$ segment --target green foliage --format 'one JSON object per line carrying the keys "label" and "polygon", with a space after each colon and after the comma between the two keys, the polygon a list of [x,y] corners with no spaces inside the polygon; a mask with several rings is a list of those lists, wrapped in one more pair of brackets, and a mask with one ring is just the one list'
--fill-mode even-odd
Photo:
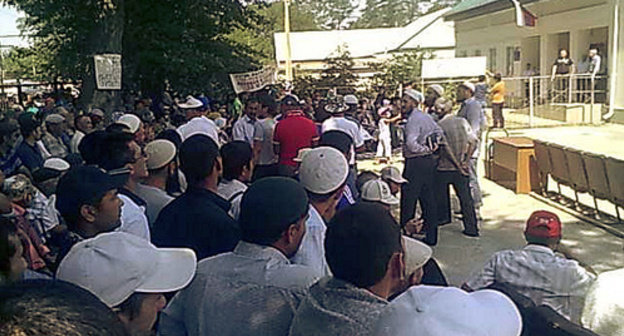
{"label": "green foliage", "polygon": [[131,0],[0,0],[0,4],[14,6],[26,14],[20,28],[33,36],[33,51],[48,78],[62,77],[68,79],[92,79],[93,53],[106,52],[122,52],[124,65],[123,82],[126,90],[140,90],[145,93],[157,92],[167,87],[182,93],[205,92],[212,95],[227,93],[230,87],[228,73],[248,71],[258,67],[260,58],[255,50],[228,35],[234,30],[250,26],[258,19],[254,12],[246,9],[238,0]]}
{"label": "green foliage", "polygon": [[357,8],[357,1],[347,0],[299,0],[298,3],[302,10],[313,15],[316,25],[322,29],[328,30],[332,30],[344,28],[348,28],[348,24],[347,19],[349,19]]}
{"label": "green foliage", "polygon": [[44,72],[45,68],[41,63],[41,58],[29,48],[13,48],[7,51],[4,51],[3,70],[4,68],[5,79],[10,79],[29,78],[35,80],[45,80],[48,78],[48,74]]}
{"label": "green foliage", "polygon": [[320,75],[320,77],[315,77],[308,75],[299,73],[295,71],[294,87],[296,93],[302,97],[309,96],[316,90],[324,90],[338,87],[341,94],[354,91],[357,84],[358,78],[354,71],[354,62],[348,49],[344,47],[338,47],[334,53],[328,58],[324,60],[325,68]]}
{"label": "green foliage", "polygon": [[400,85],[418,81],[421,75],[422,61],[433,58],[433,54],[428,51],[417,50],[393,55],[391,59],[378,64],[370,64],[376,73],[371,80],[372,87],[384,87],[390,92],[398,90]]}
{"label": "green foliage", "polygon": [[428,13],[456,5],[461,0],[366,0],[366,8],[360,18],[353,25],[354,28],[369,28],[392,27],[401,27],[407,25],[415,20],[419,17]]}
{"label": "green foliage", "polygon": [[[247,9],[248,13],[253,13],[254,18],[248,26],[239,27],[228,34],[228,38],[252,50],[260,62],[264,64],[270,64],[275,62],[274,33],[284,31],[284,3],[280,1],[267,4],[261,3],[248,6]],[[313,17],[310,13],[305,12],[297,3],[292,3],[290,7],[290,11],[291,31],[295,31],[318,30]]]}

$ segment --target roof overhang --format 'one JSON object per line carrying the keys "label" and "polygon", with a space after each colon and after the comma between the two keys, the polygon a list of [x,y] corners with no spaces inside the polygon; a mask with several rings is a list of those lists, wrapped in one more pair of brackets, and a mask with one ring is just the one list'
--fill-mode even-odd
{"label": "roof overhang", "polygon": [[[452,10],[443,16],[445,21],[459,21],[469,19],[488,14],[508,9],[513,9],[513,3],[509,0],[493,0],[483,4],[477,5],[460,11]],[[540,1],[541,0],[519,0],[522,5],[533,3]]]}

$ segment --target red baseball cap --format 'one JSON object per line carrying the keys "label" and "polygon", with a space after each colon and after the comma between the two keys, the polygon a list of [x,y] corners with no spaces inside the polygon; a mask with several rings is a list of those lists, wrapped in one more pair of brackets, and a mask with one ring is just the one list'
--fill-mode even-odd
{"label": "red baseball cap", "polygon": [[529,236],[540,238],[558,238],[562,236],[562,225],[558,216],[552,212],[541,210],[533,212],[527,221],[526,225],[525,234]]}

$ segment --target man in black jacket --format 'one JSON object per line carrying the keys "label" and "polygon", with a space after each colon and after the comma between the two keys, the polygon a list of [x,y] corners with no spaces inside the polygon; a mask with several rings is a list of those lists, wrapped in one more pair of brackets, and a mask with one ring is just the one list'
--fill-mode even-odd
{"label": "man in black jacket", "polygon": [[227,213],[230,207],[230,203],[216,194],[222,166],[217,145],[211,138],[205,135],[197,134],[184,141],[180,148],[180,155],[181,169],[188,182],[188,189],[184,194],[165,207],[160,213],[154,225],[152,236],[152,242],[159,247],[187,247],[192,249],[196,252],[198,260],[221,253],[232,251],[240,239],[240,231],[238,225]]}

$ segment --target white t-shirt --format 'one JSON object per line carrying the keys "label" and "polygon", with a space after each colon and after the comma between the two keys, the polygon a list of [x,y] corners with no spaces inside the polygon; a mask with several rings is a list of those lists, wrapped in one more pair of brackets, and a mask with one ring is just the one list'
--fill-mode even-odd
{"label": "white t-shirt", "polygon": [[359,126],[356,122],[349,120],[344,117],[331,117],[323,122],[322,127],[322,133],[333,130],[337,130],[342,131],[352,137],[353,143],[352,151],[351,156],[349,163],[351,165],[355,164],[355,149],[364,146],[364,140]]}

